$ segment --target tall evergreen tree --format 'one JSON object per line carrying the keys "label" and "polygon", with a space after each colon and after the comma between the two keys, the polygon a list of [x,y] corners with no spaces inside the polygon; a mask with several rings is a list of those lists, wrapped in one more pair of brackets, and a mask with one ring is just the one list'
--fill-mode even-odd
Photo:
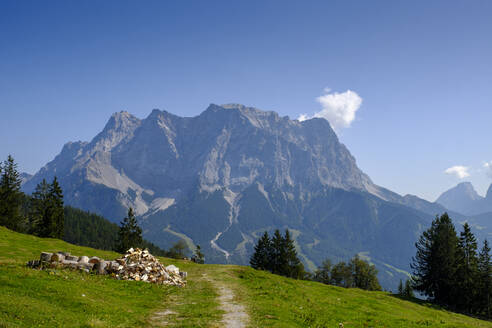
{"label": "tall evergreen tree", "polygon": [[482,248],[479,255],[478,262],[478,290],[476,302],[476,306],[479,310],[479,312],[483,314],[488,318],[492,318],[492,265],[490,252],[490,248],[487,240],[485,240]]}
{"label": "tall evergreen tree", "polygon": [[275,274],[283,275],[283,268],[285,268],[286,258],[285,253],[285,244],[282,236],[278,228],[274,233],[274,234],[271,240],[271,254],[270,271]]}
{"label": "tall evergreen tree", "polygon": [[44,178],[37,186],[32,196],[32,207],[30,215],[30,232],[41,237],[49,237],[62,239],[64,235],[64,212],[63,195],[62,190],[58,182],[56,177],[54,177],[53,182],[49,185]]}
{"label": "tall evergreen tree", "polygon": [[414,296],[414,294],[411,281],[410,279],[407,279],[404,286],[402,295],[407,298],[413,298]]}
{"label": "tall evergreen tree", "polygon": [[449,305],[453,304],[453,290],[455,287],[456,261],[458,245],[458,239],[453,223],[446,212],[440,217],[436,216],[428,230],[424,231],[415,245],[417,249],[416,255],[412,260],[411,266],[414,277],[413,288],[421,292],[437,303],[444,305]]}
{"label": "tall evergreen tree", "polygon": [[204,254],[202,253],[200,245],[196,245],[195,253],[193,257],[192,256],[192,261],[199,264],[204,264],[205,260]]}
{"label": "tall evergreen tree", "polygon": [[465,223],[459,239],[456,261],[456,268],[455,287],[452,289],[455,291],[453,305],[457,310],[472,313],[473,304],[476,298],[478,273],[477,252],[477,243],[475,237],[472,233],[469,224]]}
{"label": "tall evergreen tree", "polygon": [[12,230],[20,231],[23,226],[23,218],[21,215],[21,207],[23,199],[23,194],[20,189],[21,185],[21,180],[17,169],[17,165],[11,155],[5,160],[1,170],[0,187],[0,224]]}
{"label": "tall evergreen tree", "polygon": [[404,289],[402,279],[400,279],[398,287],[398,294],[399,296],[403,296],[404,294]]}
{"label": "tall evergreen tree", "polygon": [[281,274],[285,276],[297,279],[302,279],[305,273],[303,264],[299,259],[297,255],[297,250],[296,252],[294,241],[291,237],[290,233],[288,229],[286,229],[285,234],[282,241],[283,243],[283,247],[284,257],[282,261]]}
{"label": "tall evergreen tree", "polygon": [[63,239],[64,231],[64,210],[63,193],[56,176],[55,176],[49,189],[49,193],[50,213],[49,237]]}
{"label": "tall evergreen tree", "polygon": [[331,284],[331,274],[332,264],[330,260],[329,259],[325,259],[315,272],[314,276],[314,280],[325,284]]}
{"label": "tall evergreen tree", "polygon": [[271,262],[272,258],[271,241],[268,235],[268,231],[265,231],[261,238],[258,241],[254,248],[254,252],[250,260],[250,264],[252,268],[260,270],[271,270],[272,268]]}
{"label": "tall evergreen tree", "polygon": [[127,251],[128,249],[136,247],[140,247],[142,243],[142,229],[138,225],[132,208],[130,207],[126,216],[121,223],[118,235],[118,241],[116,251],[123,253]]}
{"label": "tall evergreen tree", "polygon": [[30,213],[30,232],[38,236],[42,237],[46,237],[50,236],[51,219],[50,200],[50,187],[44,178],[36,187],[34,192],[32,195],[32,205]]}

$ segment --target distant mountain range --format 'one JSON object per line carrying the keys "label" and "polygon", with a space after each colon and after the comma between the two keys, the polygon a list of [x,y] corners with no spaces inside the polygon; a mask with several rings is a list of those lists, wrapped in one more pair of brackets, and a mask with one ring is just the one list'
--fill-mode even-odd
{"label": "distant mountain range", "polygon": [[276,113],[235,104],[211,105],[197,117],[180,117],[165,111],[155,110],[145,119],[139,119],[126,112],[114,113],[103,130],[90,142],[69,142],[57,157],[24,183],[23,189],[30,193],[42,179],[57,176],[64,191],[66,204],[95,212],[117,223],[123,218],[129,206],[134,207],[144,229],[144,237],[166,249],[178,239],[184,239],[192,249],[198,243],[205,252],[207,262],[247,264],[256,240],[264,230],[287,229],[292,231],[301,259],[308,268],[313,269],[327,256],[335,261],[347,259],[357,253],[376,264],[384,287],[394,289],[398,280],[408,272],[410,259],[415,253],[414,243],[422,231],[427,228],[435,215],[447,211],[444,205],[429,202],[412,195],[402,196],[376,185],[357,167],[355,159],[339,140],[327,120],[315,118],[301,122],[280,116]]}
{"label": "distant mountain range", "polygon": [[479,196],[470,182],[463,182],[452,188],[440,195],[436,202],[451,210],[462,213],[466,215],[476,215],[488,212],[492,212],[492,183],[490,186],[485,197]]}

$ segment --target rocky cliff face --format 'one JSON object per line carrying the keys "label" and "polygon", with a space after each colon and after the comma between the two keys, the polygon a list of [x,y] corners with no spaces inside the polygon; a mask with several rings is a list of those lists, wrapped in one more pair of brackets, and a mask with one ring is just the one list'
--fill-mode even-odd
{"label": "rocky cliff face", "polygon": [[[117,113],[112,116],[103,131],[89,143],[79,142],[65,144],[61,153],[25,184],[24,190],[31,191],[42,178],[57,175],[64,185],[66,192],[67,202],[77,205],[86,203],[80,189],[99,189],[103,187],[112,190],[102,193],[116,195],[116,200],[122,207],[133,206],[140,216],[158,209],[188,194],[190,188],[198,187],[200,191],[211,193],[224,187],[233,192],[239,192],[256,182],[281,188],[291,188],[295,186],[308,190],[313,190],[328,186],[349,190],[353,189],[365,191],[385,198],[381,189],[373,184],[367,175],[360,171],[348,150],[342,145],[326,120],[314,119],[302,122],[291,120],[274,112],[266,112],[240,105],[211,106],[198,117],[184,118],[173,115],[165,111],[154,110],[146,119],[140,120],[126,112]],[[96,210],[111,219],[119,219],[120,211],[113,212],[118,203],[112,207]]]}
{"label": "rocky cliff face", "polygon": [[140,217],[146,237],[165,248],[178,239],[184,239],[190,247],[199,243],[204,250],[209,262],[234,262],[246,265],[256,238],[265,230],[288,228],[292,230],[304,263],[312,268],[328,256],[340,260],[360,251],[377,263],[407,268],[417,234],[430,218],[443,210],[442,206],[410,196],[403,197],[376,185],[357,167],[355,159],[337,137],[326,120],[317,118],[301,122],[253,108],[234,104],[222,106],[211,105],[197,117],[179,117],[165,111],[155,110],[143,121],[126,112],[114,113],[102,132],[89,143],[79,142],[65,144],[61,153],[24,184],[23,189],[29,192],[44,178],[58,177],[64,191],[66,204],[101,214],[113,221],[119,222],[130,205]]}

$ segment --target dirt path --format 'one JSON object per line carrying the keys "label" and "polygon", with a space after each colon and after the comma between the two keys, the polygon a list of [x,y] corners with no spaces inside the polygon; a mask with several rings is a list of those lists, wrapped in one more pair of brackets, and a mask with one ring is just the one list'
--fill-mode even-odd
{"label": "dirt path", "polygon": [[228,287],[225,283],[210,278],[204,274],[204,278],[212,283],[216,288],[219,294],[218,298],[220,305],[220,309],[225,312],[222,319],[220,327],[235,328],[242,328],[247,326],[249,321],[249,316],[244,306],[236,301],[234,291]]}
{"label": "dirt path", "polygon": [[[239,328],[248,327],[250,319],[245,306],[238,301],[238,297],[235,294],[234,282],[227,270],[222,269],[218,270],[202,272],[195,275],[195,282],[199,283],[194,285],[192,289],[168,296],[164,309],[154,313],[149,320],[149,327],[181,326],[184,322],[195,319],[195,325],[202,327],[207,326],[215,328],[223,327],[230,328]],[[208,320],[202,321],[209,313],[199,310],[192,314],[194,306],[192,305],[205,301],[216,306],[208,309],[210,311],[215,308],[217,315],[213,320],[209,315]],[[209,298],[208,301],[203,298],[203,290],[197,287],[207,285]],[[217,310],[217,303],[219,309],[223,311],[222,318]],[[213,294],[214,289],[218,295],[214,298]],[[186,310],[187,305],[189,310]]]}

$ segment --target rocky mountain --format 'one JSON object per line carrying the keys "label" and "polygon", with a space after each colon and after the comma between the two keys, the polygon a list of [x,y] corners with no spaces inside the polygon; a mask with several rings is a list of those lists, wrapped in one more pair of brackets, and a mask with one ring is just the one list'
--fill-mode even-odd
{"label": "rocky mountain", "polygon": [[436,202],[451,210],[459,212],[469,216],[477,215],[488,212],[492,212],[492,183],[489,188],[485,197],[479,196],[470,182],[463,182],[441,194]]}
{"label": "rocky mountain", "polygon": [[360,253],[378,266],[385,286],[393,286],[408,267],[410,258],[415,252],[413,244],[420,233],[429,223],[433,216],[445,210],[443,206],[408,195],[404,197],[376,185],[357,167],[355,159],[340,141],[326,120],[315,118],[301,122],[270,112],[235,104],[221,106],[211,105],[197,117],[180,117],[165,111],[155,110],[145,119],[139,119],[126,112],[114,113],[102,132],[90,142],[67,143],[59,155],[22,186],[26,192],[31,192],[39,181],[57,176],[64,191],[66,204],[101,214],[115,222],[120,222],[129,206],[133,206],[140,218],[146,238],[166,248],[179,239],[184,239],[192,249],[197,243],[202,246],[208,262],[247,264],[257,237],[265,230],[290,229],[295,237],[299,253],[307,267],[312,269],[326,257],[338,260]]}
{"label": "rocky mountain", "polygon": [[28,181],[34,176],[28,173],[22,172],[19,176],[21,180],[21,184],[23,185],[24,184]]}

